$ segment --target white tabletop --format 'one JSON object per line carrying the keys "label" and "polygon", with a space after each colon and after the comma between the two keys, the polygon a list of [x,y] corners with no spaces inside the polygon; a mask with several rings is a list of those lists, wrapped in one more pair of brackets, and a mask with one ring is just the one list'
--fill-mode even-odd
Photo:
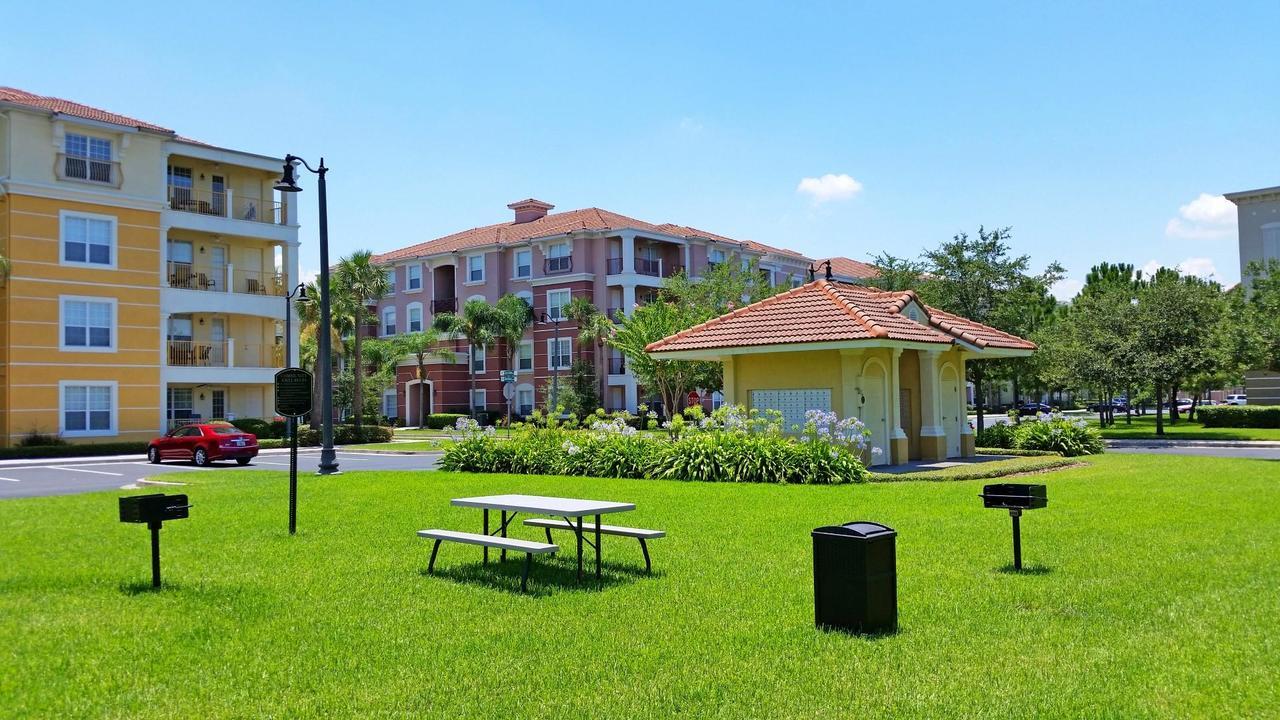
{"label": "white tabletop", "polygon": [[455,506],[503,510],[544,514],[556,516],[574,517],[612,513],[634,510],[636,506],[632,503],[516,494],[499,495],[452,499],[451,503]]}

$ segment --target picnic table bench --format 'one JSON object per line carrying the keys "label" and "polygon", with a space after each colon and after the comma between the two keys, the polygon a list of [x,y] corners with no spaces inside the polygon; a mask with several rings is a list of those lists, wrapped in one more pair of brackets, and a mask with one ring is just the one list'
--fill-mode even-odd
{"label": "picnic table bench", "polygon": [[486,548],[493,547],[501,549],[504,553],[508,550],[526,553],[526,559],[521,581],[521,591],[527,591],[527,582],[534,554],[553,553],[559,550],[557,545],[489,535],[437,529],[418,530],[418,536],[434,540],[432,551],[428,567],[428,574],[433,573],[434,565],[441,542],[448,541],[482,546]]}
{"label": "picnic table bench", "polygon": [[[651,563],[646,541],[665,537],[665,531],[649,529],[635,528],[612,525],[599,525],[599,531],[601,535],[607,535],[633,538],[638,540],[646,563],[646,572],[651,572]],[[551,529],[576,531],[576,527],[568,521],[545,518],[531,518],[524,521],[526,526],[543,528],[546,533],[547,543],[552,543]]]}

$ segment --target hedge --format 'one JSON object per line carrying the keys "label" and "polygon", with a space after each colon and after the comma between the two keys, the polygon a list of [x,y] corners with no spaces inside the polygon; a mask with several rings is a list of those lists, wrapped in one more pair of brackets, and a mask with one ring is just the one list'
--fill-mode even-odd
{"label": "hedge", "polygon": [[1204,406],[1197,408],[1196,417],[1206,428],[1280,428],[1280,406]]}
{"label": "hedge", "polygon": [[145,455],[148,443],[136,441],[127,442],[116,442],[43,446],[29,446],[0,448],[0,459],[26,459],[105,456],[112,455]]}
{"label": "hedge", "polygon": [[1001,455],[1019,457],[1031,457],[1062,456],[1062,453],[1050,450],[1038,450],[1028,449],[992,447],[992,448],[979,447],[975,449],[975,454],[980,455]]}
{"label": "hedge", "polygon": [[469,417],[465,414],[453,413],[435,413],[427,416],[426,425],[427,429],[444,429],[454,427],[458,418]]}

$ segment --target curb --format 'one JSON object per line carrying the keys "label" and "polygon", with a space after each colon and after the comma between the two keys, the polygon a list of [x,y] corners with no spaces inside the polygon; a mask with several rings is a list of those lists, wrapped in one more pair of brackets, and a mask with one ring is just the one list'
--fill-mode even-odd
{"label": "curb", "polygon": [[1132,439],[1105,439],[1106,447],[1125,448],[1267,448],[1280,448],[1280,441],[1256,441],[1172,440]]}

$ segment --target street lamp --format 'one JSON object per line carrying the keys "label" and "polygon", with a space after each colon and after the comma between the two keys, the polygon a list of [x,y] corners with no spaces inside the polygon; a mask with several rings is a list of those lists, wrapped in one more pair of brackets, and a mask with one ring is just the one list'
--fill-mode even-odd
{"label": "street lamp", "polygon": [[333,380],[331,346],[331,310],[329,272],[326,178],[328,169],[321,158],[318,168],[313,168],[302,158],[290,154],[285,157],[282,177],[274,184],[274,189],[283,193],[297,193],[303,189],[297,185],[296,171],[299,164],[318,176],[318,186],[320,265],[318,282],[320,295],[320,329],[318,341],[318,354],[322,377],[315,380],[321,384],[321,425],[322,445],[318,473],[324,475],[338,473],[338,468],[333,443],[333,415],[332,408]]}
{"label": "street lamp", "polygon": [[[285,295],[286,314],[285,321],[285,329],[284,350],[285,354],[284,363],[286,368],[293,367],[291,335],[292,316],[291,302],[296,297],[296,303],[309,303],[311,299],[307,296],[305,283],[299,283],[293,290]],[[288,421],[289,439],[296,431],[297,418],[291,416]]]}
{"label": "street lamp", "polygon": [[563,318],[549,316],[547,312],[542,312],[539,319],[540,324],[547,324],[549,323],[553,325],[553,365],[551,369],[553,373],[552,380],[552,393],[550,405],[551,411],[559,416],[558,403],[558,381],[560,365],[559,360],[559,325]]}

